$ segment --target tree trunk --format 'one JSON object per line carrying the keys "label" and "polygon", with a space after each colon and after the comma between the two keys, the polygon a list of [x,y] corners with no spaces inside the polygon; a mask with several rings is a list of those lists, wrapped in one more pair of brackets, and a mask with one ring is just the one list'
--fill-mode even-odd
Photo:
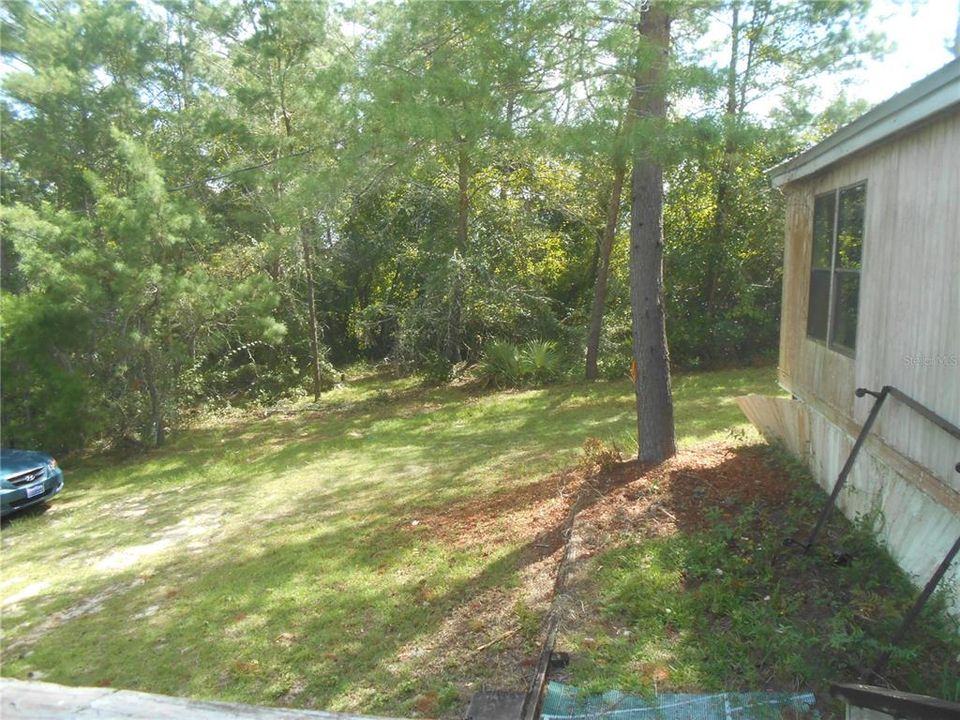
{"label": "tree trunk", "polygon": [[727,215],[730,191],[734,172],[734,157],[737,149],[735,132],[739,111],[737,99],[737,64],[739,56],[740,34],[741,28],[739,22],[740,1],[736,0],[732,7],[731,40],[731,52],[727,74],[727,100],[724,113],[724,149],[717,181],[714,206],[714,215],[709,240],[706,273],[704,284],[704,297],[706,316],[711,319],[715,317],[718,303],[718,288],[723,257],[723,247],[726,234]]}
{"label": "tree trunk", "polygon": [[449,362],[454,363],[461,361],[461,333],[463,292],[462,263],[465,256],[468,232],[469,196],[469,159],[465,143],[461,142],[458,152],[458,199],[457,222],[452,268],[453,275],[451,281],[450,299],[445,346],[445,356]]}
{"label": "tree trunk", "polygon": [[625,174],[625,163],[620,163],[615,166],[613,183],[607,207],[606,222],[599,249],[593,300],[591,310],[587,342],[585,376],[587,380],[596,380],[598,373],[598,358],[600,339],[608,284],[610,259],[618,221]]}
{"label": "tree trunk", "polygon": [[165,443],[165,433],[161,394],[159,390],[153,358],[151,352],[147,349],[144,356],[145,383],[147,388],[151,411],[151,429],[152,433],[151,446],[157,448]]}
{"label": "tree trunk", "polygon": [[[637,366],[636,399],[637,403],[639,460],[644,463],[660,462],[676,453],[668,353],[666,341],[663,296],[663,173],[661,164],[652,154],[649,148],[636,151],[632,176],[630,272],[633,327],[633,351]],[[660,3],[655,1],[643,15],[640,30],[642,37],[659,49],[657,60],[638,70],[636,82],[643,95],[639,110],[640,117],[662,121],[665,117],[665,74],[669,49],[670,19]]]}
{"label": "tree trunk", "polygon": [[310,344],[312,358],[311,369],[313,387],[314,401],[319,401],[322,388],[319,333],[316,308],[315,293],[315,286],[313,270],[312,252],[304,218],[300,217],[300,234],[304,259],[304,265],[307,288],[307,297],[308,305]]}
{"label": "tree trunk", "polygon": [[587,341],[585,376],[587,380],[595,380],[598,374],[597,367],[599,348],[609,275],[609,265],[618,222],[623,187],[626,169],[626,155],[639,111],[641,100],[640,86],[635,83],[614,147],[613,157],[614,179],[607,208],[606,222],[600,246]]}

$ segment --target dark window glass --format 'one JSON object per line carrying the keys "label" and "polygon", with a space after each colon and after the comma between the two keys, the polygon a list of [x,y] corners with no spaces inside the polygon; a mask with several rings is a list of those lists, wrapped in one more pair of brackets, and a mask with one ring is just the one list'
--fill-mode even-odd
{"label": "dark window glass", "polygon": [[836,273],[834,285],[834,302],[830,343],[831,346],[839,346],[851,352],[855,351],[857,323],[860,273],[855,272],[840,272]]}
{"label": "dark window glass", "polygon": [[807,329],[808,336],[825,341],[829,347],[850,353],[855,352],[859,296],[859,279],[861,266],[865,216],[866,183],[815,197],[814,210]]}
{"label": "dark window glass", "polygon": [[830,285],[830,269],[811,269],[807,332],[809,336],[826,341],[827,331]]}
{"label": "dark window glass", "polygon": [[837,219],[836,268],[860,270],[864,227],[866,188],[863,184],[840,191],[839,196],[839,207]]}
{"label": "dark window glass", "polygon": [[834,225],[836,196],[834,192],[827,195],[823,195],[816,198],[814,207],[813,244],[811,268],[819,268],[830,269]]}

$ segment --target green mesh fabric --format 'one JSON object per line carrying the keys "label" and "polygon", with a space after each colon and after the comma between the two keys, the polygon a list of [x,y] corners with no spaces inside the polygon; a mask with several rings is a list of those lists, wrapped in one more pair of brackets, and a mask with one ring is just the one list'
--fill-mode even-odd
{"label": "green mesh fabric", "polygon": [[627,694],[614,690],[599,694],[586,694],[573,687],[556,682],[549,682],[541,713],[541,720],[590,720],[594,719],[613,720],[774,720],[784,717],[794,720],[799,717],[815,718],[819,717],[814,708],[815,698],[812,693],[725,693],[703,694],[671,693],[648,697]]}

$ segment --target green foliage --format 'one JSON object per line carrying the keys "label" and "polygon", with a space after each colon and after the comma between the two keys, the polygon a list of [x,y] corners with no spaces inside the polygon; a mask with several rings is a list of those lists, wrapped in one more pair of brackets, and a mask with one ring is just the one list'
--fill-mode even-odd
{"label": "green foliage", "polygon": [[519,378],[536,385],[545,384],[557,380],[562,373],[562,359],[559,353],[555,342],[548,340],[530,340],[519,349]]}
{"label": "green foliage", "polygon": [[438,352],[430,352],[421,358],[418,364],[421,374],[425,382],[429,384],[439,385],[448,382],[453,376],[454,370],[454,366],[448,359]]}
{"label": "green foliage", "polygon": [[2,375],[3,421],[2,436],[8,446],[45,448],[57,452],[82,446],[86,437],[95,436],[102,422],[89,398],[93,389],[84,373],[80,372],[72,358],[63,356],[58,348],[75,344],[82,335],[87,319],[82,313],[50,304],[35,302],[33,297],[0,292],[0,343],[4,349],[0,357],[0,371]]}
{"label": "green foliage", "polygon": [[[712,216],[694,211],[698,207],[709,207],[711,189],[702,185],[702,168],[696,163],[678,170],[671,185],[665,216],[667,246],[665,252],[665,289],[668,324],[668,338],[673,362],[683,367],[768,359],[775,349],[778,336],[781,292],[782,203],[778,194],[770,193],[760,169],[760,160],[756,173],[738,174],[733,194],[749,196],[749,201],[732,203],[735,210],[727,215],[729,239],[719,260],[711,253],[709,236],[712,230]],[[718,274],[714,317],[705,314],[704,281],[711,266]]]}
{"label": "green foliage", "polygon": [[[276,303],[263,277],[233,278],[213,274],[196,256],[196,250],[211,239],[195,209],[172,199],[145,149],[124,135],[114,133],[122,168],[111,178],[87,174],[95,202],[89,218],[82,220],[44,205],[35,211],[20,205],[5,209],[2,217],[10,239],[20,254],[22,271],[32,281],[10,306],[12,326],[4,328],[13,340],[5,354],[8,368],[30,367],[25,379],[39,372],[51,382],[36,396],[4,383],[4,425],[13,429],[40,423],[33,437],[54,437],[60,449],[78,446],[82,438],[104,433],[115,439],[136,433],[146,444],[159,444],[182,407],[197,392],[190,382],[207,355],[227,346],[230,336],[258,337],[273,343],[282,338],[286,329],[268,315]],[[67,416],[62,404],[71,403],[79,428],[57,436],[33,406],[74,375],[73,390],[51,404],[51,414]],[[34,359],[29,338],[58,324],[70,324],[70,331],[50,336],[51,350]],[[45,370],[40,358],[48,357]],[[112,187],[123,187],[122,195]]]}
{"label": "green foliage", "polygon": [[[739,60],[734,63],[735,112],[728,111],[729,74],[713,66],[714,50],[710,23],[731,18],[731,3],[677,7],[679,32],[670,91],[678,109],[693,95],[707,103],[706,114],[622,130],[636,67],[650,51],[636,37],[637,10],[613,3],[307,3],[296,0],[225,1],[41,3],[18,0],[5,6],[0,182],[5,335],[3,428],[11,438],[75,447],[93,440],[135,435],[157,443],[182,412],[201,403],[267,401],[309,389],[315,359],[326,387],[336,375],[332,364],[385,361],[438,383],[451,377],[453,357],[472,364],[498,339],[516,344],[517,369],[487,368],[490,385],[535,385],[555,381],[581,353],[614,162],[642,142],[666,162],[666,303],[672,362],[688,368],[768,357],[776,347],[782,207],[761,173],[863,109],[841,96],[820,117],[809,111],[819,73],[846,68],[878,44],[855,27],[866,3],[740,2]],[[624,377],[632,357],[624,219],[614,247],[599,366],[605,377]],[[774,85],[784,93],[782,107],[767,120],[750,113],[750,102]],[[82,418],[82,430],[65,428],[71,415]],[[32,327],[45,341],[26,340]]]}
{"label": "green foliage", "polygon": [[484,386],[499,388],[517,386],[521,381],[521,363],[520,352],[515,344],[504,341],[497,341],[488,346],[477,368],[477,376]]}
{"label": "green foliage", "polygon": [[558,380],[564,372],[563,359],[555,342],[548,340],[531,340],[520,346],[506,341],[496,341],[487,346],[482,359],[477,366],[476,375],[483,386],[497,388],[544,385]]}
{"label": "green foliage", "polygon": [[[895,648],[888,643],[917,591],[890,556],[879,547],[868,528],[835,516],[815,553],[808,555],[783,542],[808,531],[825,498],[807,471],[794,461],[784,463],[797,483],[789,498],[740,506],[733,503],[710,509],[689,528],[682,521],[672,534],[623,533],[617,545],[595,559],[587,576],[596,578],[583,602],[595,602],[602,610],[601,627],[592,629],[591,647],[582,647],[573,681],[610,687],[612,677],[620,688],[646,691],[651,688],[635,669],[669,663],[669,687],[693,685],[707,692],[761,687],[810,688],[827,698],[829,685],[839,678],[854,677],[886,650],[894,652],[885,678],[908,691],[937,694],[943,682],[943,667],[956,674],[960,647],[956,620],[946,614],[941,596],[928,607],[907,639]],[[780,469],[781,458],[768,449],[763,460]],[[850,562],[833,563],[833,548],[849,554]],[[609,633],[610,624],[626,629],[630,635]]]}

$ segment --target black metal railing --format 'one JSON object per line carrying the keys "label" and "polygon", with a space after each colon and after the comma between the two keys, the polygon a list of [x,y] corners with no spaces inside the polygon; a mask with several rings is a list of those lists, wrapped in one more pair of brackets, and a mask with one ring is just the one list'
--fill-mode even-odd
{"label": "black metal railing", "polygon": [[[824,506],[806,543],[799,543],[805,552],[809,552],[817,541],[819,535],[833,511],[838,496],[845,485],[849,474],[863,445],[879,414],[887,397],[892,397],[910,408],[958,440],[960,440],[960,428],[893,386],[886,385],[878,392],[863,388],[856,389],[855,395],[859,398],[869,395],[875,398],[874,404],[839,474],[828,501]],[[953,468],[960,474],[960,461]]]}
{"label": "black metal railing", "polygon": [[[810,553],[836,505],[837,499],[846,482],[853,465],[887,398],[891,397],[908,407],[956,439],[960,441],[960,428],[894,386],[886,385],[879,391],[872,391],[866,388],[856,388],[855,395],[859,398],[869,395],[876,399],[840,472],[830,495],[805,543],[792,542],[802,547],[805,553]],[[959,536],[937,567],[892,637],[887,650],[878,657],[871,669],[864,672],[860,679],[866,681],[879,677],[889,661],[892,650],[900,643],[921,612],[960,550]],[[960,473],[960,461],[953,468]]]}

